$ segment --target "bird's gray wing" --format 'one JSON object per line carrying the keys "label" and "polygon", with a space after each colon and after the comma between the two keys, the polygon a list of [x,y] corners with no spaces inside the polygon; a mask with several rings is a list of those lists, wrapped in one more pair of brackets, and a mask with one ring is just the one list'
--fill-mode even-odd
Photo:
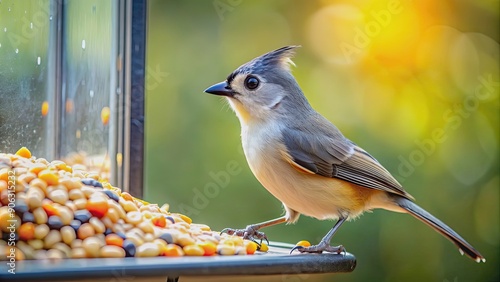
{"label": "bird's gray wing", "polygon": [[305,129],[288,128],[282,131],[282,137],[287,151],[285,156],[292,166],[301,171],[326,177],[337,178],[368,188],[376,189],[400,195],[409,199],[413,199],[381,164],[369,154],[351,141],[346,138],[333,126],[325,128],[318,127]]}

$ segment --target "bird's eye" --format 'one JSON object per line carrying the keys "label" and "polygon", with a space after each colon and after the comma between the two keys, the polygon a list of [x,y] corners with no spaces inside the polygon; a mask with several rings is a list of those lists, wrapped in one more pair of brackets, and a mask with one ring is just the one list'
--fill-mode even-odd
{"label": "bird's eye", "polygon": [[250,90],[254,90],[255,89],[259,86],[260,82],[256,77],[252,76],[248,76],[245,80],[245,87]]}

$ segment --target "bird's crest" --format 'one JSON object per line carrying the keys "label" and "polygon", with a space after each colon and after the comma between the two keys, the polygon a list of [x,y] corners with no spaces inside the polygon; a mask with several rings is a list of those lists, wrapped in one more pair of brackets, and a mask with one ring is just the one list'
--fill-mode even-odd
{"label": "bird's crest", "polygon": [[276,68],[277,67],[285,70],[290,72],[290,65],[296,66],[291,59],[292,59],[295,54],[295,49],[302,46],[296,45],[292,45],[290,46],[286,46],[267,53],[260,56],[241,66],[228,76],[227,80],[229,84],[237,74],[244,73],[264,73],[272,68]]}

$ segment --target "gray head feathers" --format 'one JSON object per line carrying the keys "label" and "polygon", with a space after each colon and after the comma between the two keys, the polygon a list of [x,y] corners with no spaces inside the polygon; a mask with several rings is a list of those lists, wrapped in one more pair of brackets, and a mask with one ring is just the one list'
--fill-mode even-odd
{"label": "gray head feathers", "polygon": [[265,73],[273,69],[279,68],[286,71],[290,72],[290,65],[294,65],[291,59],[295,54],[295,49],[302,46],[296,45],[292,45],[283,47],[260,56],[241,66],[232,73],[227,77],[227,82],[230,84],[234,77],[239,74],[261,73]]}

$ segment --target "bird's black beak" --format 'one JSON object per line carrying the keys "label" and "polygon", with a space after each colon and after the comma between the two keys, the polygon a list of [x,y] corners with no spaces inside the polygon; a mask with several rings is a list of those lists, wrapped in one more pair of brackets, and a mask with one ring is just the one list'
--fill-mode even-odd
{"label": "bird's black beak", "polygon": [[232,97],[234,93],[233,91],[227,83],[228,82],[224,81],[222,82],[221,82],[211,86],[204,91],[204,92],[216,95],[226,96],[228,97]]}

